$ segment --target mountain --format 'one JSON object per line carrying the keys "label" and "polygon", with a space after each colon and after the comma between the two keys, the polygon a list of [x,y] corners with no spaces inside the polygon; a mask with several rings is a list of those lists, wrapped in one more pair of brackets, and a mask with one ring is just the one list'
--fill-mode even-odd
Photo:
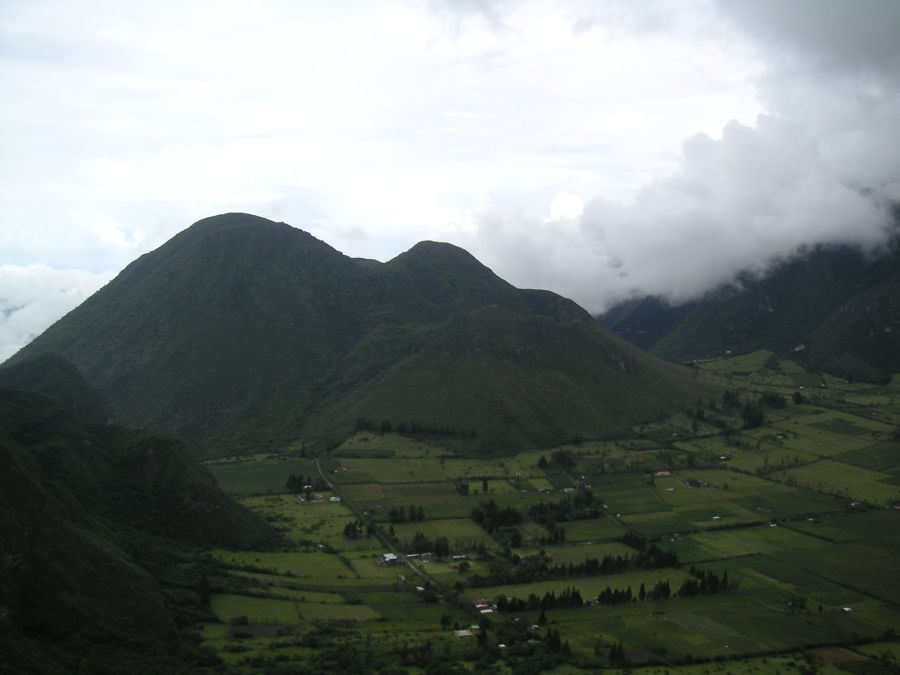
{"label": "mountain", "polygon": [[622,431],[636,421],[660,414],[700,394],[690,372],[651,358],[598,328],[592,317],[574,303],[549,292],[515,289],[461,248],[437,242],[422,242],[387,263],[349,258],[299,229],[246,214],[228,214],[202,220],[131,264],[109,284],[47,330],[8,362],[11,366],[28,357],[57,352],[73,363],[103,396],[118,422],[173,433],[207,455],[245,453],[306,443],[325,447],[344,438],[361,418],[453,432],[481,450],[509,450]]}
{"label": "mountain", "polygon": [[[188,456],[182,444],[161,436],[88,421],[41,394],[0,388],[0,672],[47,673],[187,672],[200,656],[178,629],[183,623],[194,622],[205,606],[205,570],[192,553],[193,546],[259,547],[279,543],[278,536],[263,519],[247,511],[218,489],[209,473]],[[61,392],[90,391],[71,366],[55,358],[19,366],[44,381],[54,376]]]}
{"label": "mountain", "polygon": [[900,247],[895,241],[883,255],[872,260],[856,249],[844,246],[818,247],[787,260],[762,279],[744,275],[737,283],[720,287],[695,301],[674,307],[655,297],[640,298],[618,305],[599,318],[601,322],[618,335],[663,358],[677,361],[721,355],[727,351],[741,353],[763,348],[794,358],[806,365],[849,378],[881,382],[900,370]]}
{"label": "mountain", "polygon": [[0,368],[0,388],[14,389],[42,394],[52,399],[61,407],[73,413],[82,420],[98,423],[107,423],[112,415],[99,393],[89,385],[75,367],[61,355],[50,353],[22,361],[5,368]]}

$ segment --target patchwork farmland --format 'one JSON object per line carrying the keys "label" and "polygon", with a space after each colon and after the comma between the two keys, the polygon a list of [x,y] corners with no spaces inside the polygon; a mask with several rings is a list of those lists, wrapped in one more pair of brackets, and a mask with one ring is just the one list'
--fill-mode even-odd
{"label": "patchwork farmland", "polygon": [[[900,653],[900,437],[900,384],[860,386],[812,373],[764,352],[697,364],[700,376],[727,388],[727,396],[616,438],[585,440],[543,451],[484,458],[456,455],[435,436],[412,437],[363,430],[321,458],[261,455],[241,462],[218,461],[209,465],[221,485],[280,529],[290,545],[280,552],[214,550],[210,600],[212,611],[198,637],[236,671],[301,664],[324,673],[351,658],[373,671],[396,663],[416,673],[438,653],[446,664],[476,672],[591,672],[626,668],[638,673],[791,672],[889,672]],[[762,420],[749,425],[742,416],[748,401],[764,401]]]}

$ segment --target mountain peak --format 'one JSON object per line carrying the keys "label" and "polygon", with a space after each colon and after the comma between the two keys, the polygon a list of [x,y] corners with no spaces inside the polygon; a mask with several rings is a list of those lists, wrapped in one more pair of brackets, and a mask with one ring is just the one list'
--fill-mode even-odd
{"label": "mountain peak", "polygon": [[[118,421],[165,430],[214,454],[283,448],[302,439],[326,444],[346,433],[360,415],[477,430],[480,443],[510,434],[501,423],[506,405],[520,405],[533,418],[542,405],[555,410],[570,394],[541,384],[524,399],[504,403],[501,392],[524,392],[523,385],[496,363],[475,366],[479,333],[457,332],[452,342],[441,339],[448,321],[474,313],[481,332],[495,324],[481,319],[498,313],[516,318],[500,324],[516,327],[514,350],[500,350],[495,357],[505,359],[514,352],[543,354],[531,364],[533,384],[565,360],[573,373],[591,370],[590,362],[619,349],[593,330],[591,318],[575,304],[549,292],[519,291],[457,245],[423,241],[387,263],[361,262],[348,257],[301,230],[252,215],[231,212],[201,220],[138,261],[16,355],[15,360],[58,351],[105,397]],[[470,411],[462,404],[478,386],[472,372],[496,367],[497,396],[473,425],[463,421]],[[598,433],[603,425],[594,419],[591,423],[559,406],[555,439]],[[692,387],[683,373],[652,387],[661,405]],[[610,384],[609,373],[596,370],[590,384],[580,385],[587,401],[598,401]],[[551,438],[535,427],[516,440],[523,448]],[[439,361],[444,385],[430,379]],[[660,371],[660,364],[646,362],[647,373]],[[574,341],[566,357],[565,340]]]}

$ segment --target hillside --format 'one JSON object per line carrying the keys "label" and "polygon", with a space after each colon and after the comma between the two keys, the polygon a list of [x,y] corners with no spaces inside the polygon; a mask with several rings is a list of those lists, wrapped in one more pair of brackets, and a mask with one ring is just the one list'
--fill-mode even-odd
{"label": "hillside", "polygon": [[[190,552],[195,545],[256,546],[277,543],[278,536],[262,518],[246,510],[218,489],[208,472],[187,456],[181,445],[169,439],[84,420],[43,395],[0,388],[0,670],[12,666],[12,672],[54,673],[59,672],[186,672],[200,656],[178,630],[188,615],[205,612],[205,571]],[[63,385],[63,392],[87,386],[76,382]],[[49,362],[28,365],[38,374]],[[61,381],[71,379],[70,365]]]}
{"label": "hillside", "polygon": [[61,407],[73,413],[82,420],[98,423],[105,423],[110,420],[111,414],[99,393],[89,385],[75,367],[59,354],[43,354],[31,359],[24,360],[0,369],[0,388],[28,391],[44,395],[52,399]]}
{"label": "hillside", "polygon": [[849,247],[819,247],[782,263],[763,279],[744,276],[738,283],[716,289],[697,301],[673,307],[654,297],[636,299],[613,308],[599,319],[613,332],[663,358],[677,361],[723,355],[727,351],[742,353],[764,348],[797,359],[809,367],[822,369],[849,378],[883,382],[900,369],[900,248],[895,243],[889,251],[874,260]]}
{"label": "hillside", "polygon": [[[229,214],[202,220],[127,267],[122,273],[9,361],[57,352],[73,363],[107,401],[118,422],[173,433],[207,456],[253,452],[305,442],[322,448],[342,440],[360,417],[412,422],[433,428],[466,429],[474,448],[511,450],[618,431],[698,394],[692,375],[636,352],[597,327],[592,318],[576,304],[546,291],[522,291],[506,283],[464,250],[448,244],[423,242],[385,264],[349,258],[299,229],[246,214]],[[480,342],[505,341],[506,349],[478,351]]]}

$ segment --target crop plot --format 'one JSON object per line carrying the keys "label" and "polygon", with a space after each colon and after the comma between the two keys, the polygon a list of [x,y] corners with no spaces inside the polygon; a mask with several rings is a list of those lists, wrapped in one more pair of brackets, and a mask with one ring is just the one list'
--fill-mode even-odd
{"label": "crop plot", "polygon": [[297,603],[292,601],[240,595],[215,594],[210,597],[211,609],[218,619],[224,623],[240,622],[247,623],[264,623],[297,624],[300,619],[298,612]]}
{"label": "crop plot", "polygon": [[786,482],[811,488],[824,492],[840,495],[874,504],[886,505],[889,501],[900,499],[900,485],[891,484],[892,475],[829,460],[821,460],[814,463],[775,473],[773,477]]}
{"label": "crop plot", "polygon": [[312,460],[299,459],[285,460],[265,456],[238,461],[218,461],[206,465],[223,489],[234,494],[247,495],[282,494],[287,492],[286,482],[290,474],[308,476],[319,475]]}
{"label": "crop plot", "polygon": [[834,457],[835,460],[873,471],[886,471],[900,466],[900,441],[884,441],[859,449],[848,451]]}
{"label": "crop plot", "polygon": [[[286,534],[290,551],[215,551],[225,570],[215,578],[211,602],[221,623],[205,623],[202,637],[232,666],[272,654],[301,660],[316,652],[295,639],[308,629],[344,631],[338,640],[349,649],[369,642],[394,651],[426,643],[459,660],[478,647],[474,636],[459,640],[452,630],[477,625],[483,616],[471,605],[474,598],[521,598],[574,588],[587,600],[608,589],[638,591],[668,579],[674,595],[665,599],[547,609],[539,642],[552,626],[590,669],[610,667],[604,656],[610,644],[622,639],[626,656],[644,675],[661,675],[673,663],[684,673],[802,672],[802,651],[814,645],[844,645],[815,650],[826,672],[837,667],[872,673],[872,651],[857,642],[880,639],[900,625],[900,511],[866,506],[900,498],[900,445],[893,437],[892,413],[900,416],[900,390],[850,384],[804,371],[796,364],[761,352],[700,364],[701,378],[738,388],[745,398],[774,392],[785,398],[785,407],[766,410],[763,425],[745,430],[738,410],[711,403],[703,420],[686,413],[636,427],[629,438],[593,440],[506,457],[458,457],[435,441],[369,432],[357,433],[320,461],[336,489],[313,505],[281,492],[286,470],[311,475],[309,461],[260,457],[242,464],[249,474],[223,464],[211,466],[241,499]],[[582,520],[536,517],[535,505],[561,504],[588,487],[604,516]],[[489,534],[470,517],[474,509],[488,500],[519,515]],[[707,573],[728,578],[728,590],[679,596],[681,583]],[[492,631],[537,623],[540,610],[491,613]],[[642,547],[652,545],[677,555],[677,564],[648,569],[634,563]],[[614,573],[600,573],[583,565],[609,557],[633,561]],[[531,577],[502,576],[503,569],[547,564]],[[423,549],[445,539],[451,552],[442,558]],[[347,525],[364,522],[369,535],[348,533]],[[795,404],[791,395],[805,386],[805,403]],[[386,552],[399,556],[386,563]]]}

